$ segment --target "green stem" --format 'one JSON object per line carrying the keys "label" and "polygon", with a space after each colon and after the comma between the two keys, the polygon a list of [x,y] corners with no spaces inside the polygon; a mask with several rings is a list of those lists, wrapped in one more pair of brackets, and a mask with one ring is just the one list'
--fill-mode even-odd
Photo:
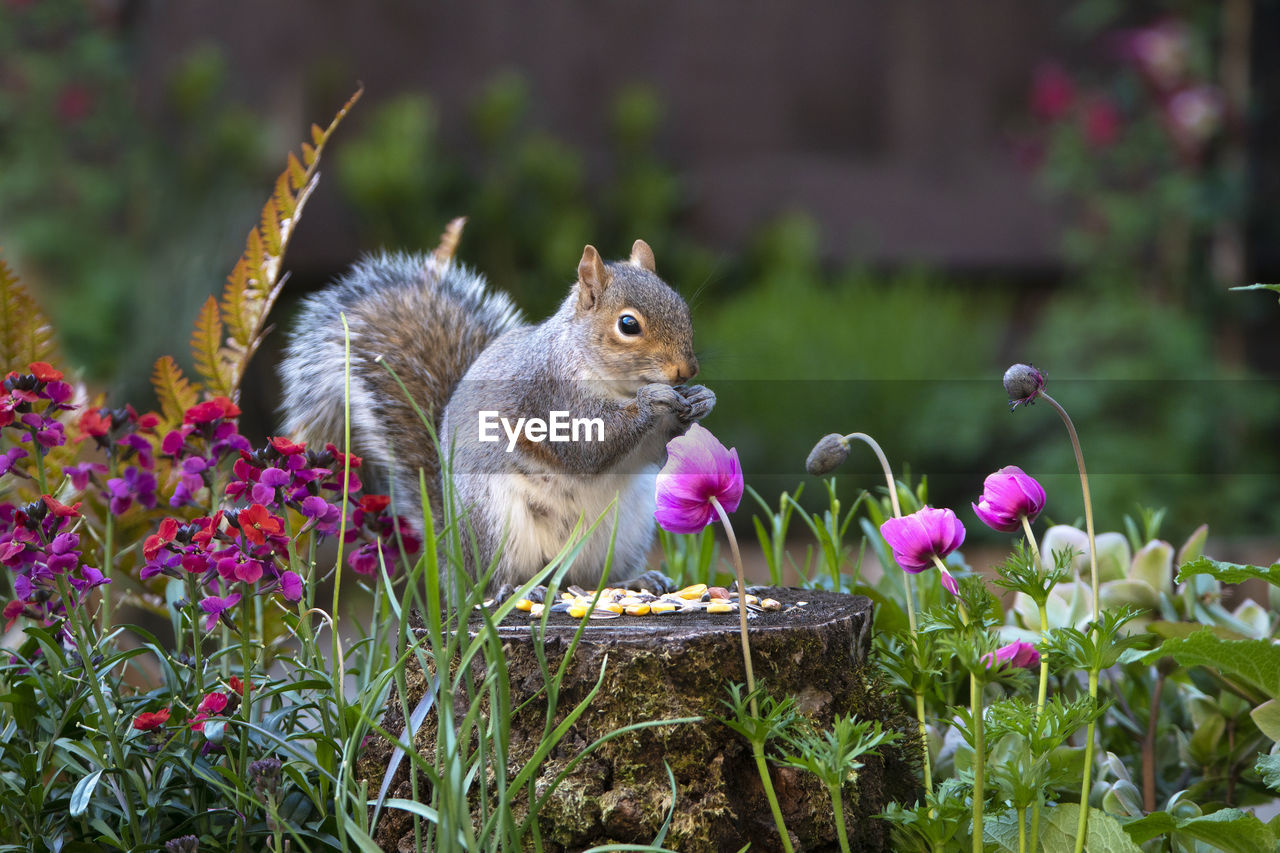
{"label": "green stem", "polygon": [[738,605],[740,634],[749,700],[750,711],[753,717],[759,717],[758,708],[755,693],[755,682],[751,657],[747,624],[747,597],[744,570],[737,541],[729,517],[721,504],[715,496],[711,496],[710,501],[724,527],[730,546],[736,572],[739,597]]}
{"label": "green stem", "polygon": [[[1100,631],[1097,625],[1100,621],[1099,581],[1093,516],[1088,477],[1077,432],[1071,419],[1063,407],[1042,390],[1038,394],[1057,410],[1067,428],[1079,470],[1089,549],[1091,589],[1093,601],[1093,619],[1095,626],[1091,633],[1095,646],[1099,642]],[[1088,794],[1089,794],[1095,723],[1093,720],[1088,724],[1079,818],[1075,849],[1076,853],[1082,851],[1086,835],[1089,812]],[[1098,678],[1097,670],[1091,670],[1089,674],[1089,692],[1096,708]]]}
{"label": "green stem", "polygon": [[1026,808],[1018,808],[1016,811],[1018,826],[1018,847],[1019,853],[1026,853],[1027,849]]}
{"label": "green stem", "polygon": [[[1086,739],[1080,803],[1080,809],[1074,849],[1075,853],[1082,853],[1086,837],[1089,812],[1089,799],[1095,735],[1095,721],[1091,720],[1086,729]],[[1099,675],[1097,669],[1090,669],[1089,674],[1089,694],[1096,708]]]}
{"label": "green stem", "polygon": [[762,742],[752,741],[752,748],[755,761],[779,835],[786,853],[794,853],[790,839],[770,776],[764,753],[764,747]]}
{"label": "green stem", "polygon": [[[120,775],[137,779],[142,797],[146,800],[146,791],[139,775],[126,773],[123,748],[119,738],[117,722],[107,702],[92,660],[92,647],[88,633],[83,624],[69,612],[66,618],[72,629],[72,637],[81,660],[82,671],[89,684],[100,715],[100,728],[105,731],[111,750],[111,758]],[[128,812],[124,822],[128,830],[134,834],[134,848],[141,845],[142,835],[134,823],[137,813],[132,792],[129,785],[125,783],[118,788],[123,794]],[[56,582],[64,602],[70,604],[72,600],[68,583],[64,575],[59,575]],[[74,611],[77,616],[85,614],[81,608],[75,606]]]}
{"label": "green stem", "polygon": [[1038,394],[1057,410],[1067,428],[1075,455],[1080,476],[1089,550],[1091,583],[1091,590],[1093,598],[1093,621],[1100,622],[1099,585],[1093,515],[1088,477],[1078,435],[1071,419],[1063,407],[1043,390]]}
{"label": "green stem", "polygon": [[43,456],[43,449],[37,440],[35,429],[29,429],[32,442],[32,454],[34,458],[37,474],[37,484],[41,494],[44,495],[49,495]]}
{"label": "green stem", "polygon": [[186,584],[188,600],[188,609],[191,614],[191,622],[193,646],[192,653],[194,680],[197,695],[203,697],[205,690],[203,675],[202,646],[202,637],[198,602],[200,594],[197,578],[195,574],[188,572],[186,576]]}
{"label": "green stem", "polygon": [[834,814],[839,842],[842,853],[850,853],[851,849],[849,843],[842,799],[841,787],[837,784],[829,787],[834,809]]}
{"label": "green stem", "polygon": [[249,778],[248,766],[249,726],[252,722],[252,691],[251,684],[252,662],[251,636],[247,625],[249,618],[248,606],[250,597],[257,600],[248,584],[244,584],[244,597],[240,603],[240,622],[242,678],[242,690],[241,708],[245,726],[239,737],[239,769],[244,780]]}
{"label": "green stem", "polygon": [[975,673],[970,673],[971,699],[971,709],[973,720],[974,760],[974,782],[972,811],[973,817],[973,853],[983,853],[983,823],[985,772],[985,742],[983,717],[982,687]]}
{"label": "green stem", "polygon": [[[855,432],[844,436],[845,440],[860,440],[870,447],[879,461],[885,478],[894,518],[902,518],[902,512],[895,481],[886,456],[878,442],[868,434]],[[923,692],[917,687],[913,688],[922,753],[923,784],[927,795],[932,792],[931,762]],[[914,588],[910,573],[902,571],[905,601],[912,646],[913,656],[918,672],[924,668],[919,656],[917,621],[914,605]]]}

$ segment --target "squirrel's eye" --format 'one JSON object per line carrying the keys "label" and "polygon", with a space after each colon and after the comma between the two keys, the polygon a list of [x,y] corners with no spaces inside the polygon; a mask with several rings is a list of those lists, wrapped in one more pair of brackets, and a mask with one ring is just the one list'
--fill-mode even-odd
{"label": "squirrel's eye", "polygon": [[641,334],[641,327],[639,321],[632,315],[628,314],[624,314],[619,317],[617,326],[620,332],[625,335],[633,336]]}

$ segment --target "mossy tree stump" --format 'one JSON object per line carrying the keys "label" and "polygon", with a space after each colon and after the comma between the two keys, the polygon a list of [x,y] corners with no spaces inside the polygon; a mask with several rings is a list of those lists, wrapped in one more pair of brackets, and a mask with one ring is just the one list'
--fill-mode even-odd
{"label": "mossy tree stump", "polygon": [[[748,742],[716,719],[726,715],[727,684],[745,680],[736,614],[696,613],[590,621],[560,684],[557,722],[592,690],[608,657],[602,689],[540,768],[534,784],[540,795],[574,757],[598,738],[632,723],[700,715],[702,722],[641,729],[610,740],[581,762],[557,787],[540,814],[539,825],[546,850],[580,850],[603,843],[651,843],[671,810],[671,789],[664,761],[676,782],[676,805],[664,846],[687,853],[739,850],[749,842],[754,851],[782,850]],[[871,602],[868,598],[808,590],[775,590],[770,593],[784,603],[784,612],[759,614],[749,624],[755,674],[774,697],[796,696],[799,710],[819,726],[829,725],[835,715],[857,714],[905,734],[898,745],[880,748],[881,757],[865,756],[865,767],[843,788],[844,806],[854,849],[888,850],[888,826],[872,817],[890,802],[915,799],[917,752],[910,745],[914,723],[891,697],[883,696],[867,659],[871,632]],[[796,850],[837,850],[833,810],[827,791],[808,771],[771,765],[772,780]],[[534,649],[535,636],[524,613],[498,627],[504,644],[513,709],[542,690],[544,680]],[[544,696],[511,718],[509,756],[512,776],[530,759],[547,722]],[[411,817],[403,811],[388,811],[381,817],[375,836],[384,850],[396,850],[413,841]],[[560,664],[578,623],[558,615],[539,639],[552,672]],[[392,744],[375,738],[360,762],[361,774],[376,792],[392,752]],[[414,661],[407,673],[409,708],[416,707],[429,681]],[[413,739],[428,761],[433,761],[436,733],[433,712]],[[409,798],[408,761],[403,761],[391,783],[388,796]],[[400,699],[392,695],[384,724],[387,731],[404,731]],[[523,794],[516,809],[528,808]]]}

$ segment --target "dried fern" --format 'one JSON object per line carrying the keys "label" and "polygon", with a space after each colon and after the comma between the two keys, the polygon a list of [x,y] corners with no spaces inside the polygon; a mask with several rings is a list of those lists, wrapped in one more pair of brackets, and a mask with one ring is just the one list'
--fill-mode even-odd
{"label": "dried fern", "polygon": [[57,361],[57,350],[51,326],[13,272],[4,261],[0,258],[0,364],[0,377],[12,370],[24,369],[30,362],[42,361],[51,363]]}
{"label": "dried fern", "polygon": [[284,172],[278,177],[274,191],[263,208],[258,225],[248,234],[245,251],[228,277],[220,303],[211,296],[202,308],[191,339],[195,368],[205,385],[189,381],[171,358],[157,361],[152,380],[161,402],[165,420],[171,424],[181,422],[183,403],[195,404],[201,389],[211,395],[235,398],[249,361],[259,347],[267,330],[267,317],[287,278],[280,275],[281,262],[302,211],[319,179],[318,165],[325,143],[363,91],[358,89],[325,129],[312,124],[310,142],[301,145],[301,159],[291,152]]}

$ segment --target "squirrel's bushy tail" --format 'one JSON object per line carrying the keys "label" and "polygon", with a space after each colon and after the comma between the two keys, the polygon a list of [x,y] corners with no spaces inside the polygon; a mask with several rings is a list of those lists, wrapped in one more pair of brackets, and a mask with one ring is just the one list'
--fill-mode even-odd
{"label": "squirrel's bushy tail", "polygon": [[390,253],[364,258],[337,282],[303,302],[280,369],[284,391],[284,432],[317,448],[330,441],[341,447],[344,429],[344,333],[341,315],[345,314],[350,338],[350,403],[353,451],[374,466],[379,487],[391,487],[399,511],[414,518],[419,508],[418,468],[425,470],[434,505],[438,496],[439,461],[426,429],[402,391],[377,358],[389,365],[438,429],[446,403],[471,364],[494,338],[522,323],[522,316],[505,294],[489,290],[483,277],[450,259],[448,251],[430,255]]}

